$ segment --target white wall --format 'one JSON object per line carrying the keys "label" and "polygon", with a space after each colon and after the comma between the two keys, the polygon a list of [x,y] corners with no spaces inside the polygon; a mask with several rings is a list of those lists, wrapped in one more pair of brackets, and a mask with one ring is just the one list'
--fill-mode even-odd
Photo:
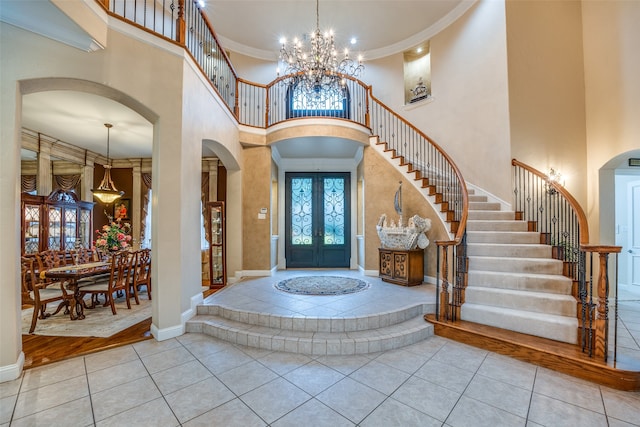
{"label": "white wall", "polygon": [[[602,191],[609,194],[613,193],[613,181],[609,180],[603,188],[599,182],[599,170],[610,160],[623,153],[640,149],[640,76],[640,51],[637,44],[640,39],[640,1],[613,0],[611,1],[582,1],[582,12],[585,73],[587,146],[587,205],[584,211],[587,213],[592,243],[613,243],[613,205],[600,203]],[[600,228],[606,231],[607,235],[600,236]]]}
{"label": "white wall", "polygon": [[[462,17],[431,39],[432,102],[404,107],[404,77],[402,53],[371,61],[365,61],[365,70],[360,80],[372,86],[374,96],[426,133],[448,153],[460,168],[465,179],[508,201],[511,199],[510,176],[510,149],[505,21],[505,7],[503,2],[484,0],[471,7]],[[267,83],[275,78],[275,62],[261,61],[232,52],[231,57],[240,76],[259,83]],[[486,165],[491,165],[491,173],[487,173]]]}
{"label": "white wall", "polygon": [[[191,66],[186,66],[183,48],[157,40],[154,36],[112,19],[111,23],[120,30],[109,30],[106,49],[88,53],[0,22],[1,63],[0,182],[0,232],[11,243],[0,245],[0,343],[0,380],[19,374],[21,351],[19,273],[20,242],[19,190],[21,90],[37,91],[57,88],[62,80],[73,90],[89,90],[127,104],[154,124],[153,159],[153,263],[154,289],[152,330],[157,338],[165,338],[182,333],[184,315],[189,316],[194,297],[201,297],[200,272],[199,221],[193,220],[200,209],[200,178],[202,143],[205,138],[215,141],[226,150],[226,157],[232,158],[240,152],[236,124],[216,101]],[[42,79],[35,84],[31,79]]]}

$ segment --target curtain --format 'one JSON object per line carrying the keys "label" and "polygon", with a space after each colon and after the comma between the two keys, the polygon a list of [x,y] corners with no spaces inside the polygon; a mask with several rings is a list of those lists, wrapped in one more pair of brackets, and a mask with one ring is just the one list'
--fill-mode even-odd
{"label": "curtain", "polygon": [[55,175],[54,177],[57,187],[66,192],[71,191],[78,193],[77,188],[80,182],[81,178],[81,174],[75,174],[73,175]]}
{"label": "curtain", "polygon": [[140,237],[141,242],[145,240],[146,224],[146,220],[148,212],[149,195],[149,191],[152,187],[152,178],[151,173],[142,173],[141,176],[142,181],[144,190],[143,192],[142,211],[140,227],[141,232]]}
{"label": "curtain", "polygon": [[24,192],[29,193],[37,190],[37,175],[21,175],[21,192],[26,193]]}

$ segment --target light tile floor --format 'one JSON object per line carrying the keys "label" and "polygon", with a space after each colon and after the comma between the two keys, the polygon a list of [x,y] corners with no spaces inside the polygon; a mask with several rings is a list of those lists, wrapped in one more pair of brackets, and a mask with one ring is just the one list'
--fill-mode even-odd
{"label": "light tile floor", "polygon": [[[367,355],[310,357],[305,355],[273,352],[232,345],[203,334],[187,334],[164,342],[146,341],[29,370],[18,380],[0,384],[0,419],[4,425],[19,426],[62,425],[73,426],[354,426],[625,426],[640,425],[640,392],[621,392],[439,337],[435,337],[402,349]],[[455,365],[458,360],[468,361],[463,365]]]}
{"label": "light tile floor", "polygon": [[[640,392],[621,392],[437,336],[401,349],[366,355],[320,357],[268,351],[234,345],[203,334],[186,334],[177,338],[159,342],[151,340],[28,370],[17,380],[0,384],[0,426],[64,425],[69,426],[329,426],[492,426],[640,426]],[[249,298],[280,301],[278,296],[251,292]],[[424,289],[395,287],[413,298]],[[343,306],[340,311],[357,310]],[[224,292],[218,298],[228,298]]]}

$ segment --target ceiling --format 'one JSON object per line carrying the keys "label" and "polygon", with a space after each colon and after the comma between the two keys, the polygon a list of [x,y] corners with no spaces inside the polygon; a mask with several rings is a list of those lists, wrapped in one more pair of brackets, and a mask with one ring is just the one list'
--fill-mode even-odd
{"label": "ceiling", "polygon": [[[319,10],[319,23],[321,31],[333,30],[338,51],[348,47],[351,52],[363,54],[365,61],[410,49],[427,40],[474,4],[472,0],[323,0],[318,2]],[[283,36],[289,40],[297,36],[301,38],[316,29],[316,0],[205,0],[204,9],[222,44],[226,49],[266,60],[277,60],[278,51],[281,45],[280,40]],[[357,43],[352,46],[349,41],[356,37]]]}
{"label": "ceiling", "polygon": [[[126,158],[151,157],[153,128],[151,124],[134,111],[123,105],[106,98],[86,93],[67,91],[51,91],[28,94],[23,97],[23,127],[106,156],[106,141],[107,133],[104,123],[114,124],[110,132],[110,157],[114,159]],[[349,39],[356,37],[357,43],[349,49],[354,53],[363,53],[365,60],[407,50],[427,39],[473,4],[473,0],[324,0],[319,2],[320,30],[332,28],[336,34],[336,46],[346,46]],[[215,29],[222,44],[227,49],[263,59],[276,60],[280,37],[303,36],[315,28],[315,0],[204,0],[206,13]],[[278,144],[280,156],[294,158],[320,156],[314,149],[318,144],[300,141],[300,146],[290,142]],[[41,5],[46,8],[43,13],[50,14],[50,1],[28,2],[3,0],[5,6],[10,4],[16,7],[4,7],[2,20],[21,26],[4,15],[13,10],[18,17],[22,15],[18,7]],[[354,145],[343,152],[333,151],[341,156],[351,156],[358,145]],[[202,156],[214,155],[205,148]],[[76,28],[75,23],[68,19],[70,28]],[[306,153],[300,151],[301,147],[307,147]],[[56,29],[65,23],[58,23]]]}

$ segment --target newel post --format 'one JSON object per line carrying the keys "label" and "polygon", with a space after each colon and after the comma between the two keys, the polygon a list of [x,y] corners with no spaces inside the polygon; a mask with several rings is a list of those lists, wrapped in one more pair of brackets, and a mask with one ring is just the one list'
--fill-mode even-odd
{"label": "newel post", "polygon": [[601,360],[607,361],[608,349],[608,338],[609,318],[608,314],[609,310],[608,303],[609,290],[610,288],[609,279],[608,258],[610,253],[620,253],[622,248],[619,246],[595,246],[583,245],[582,250],[589,252],[597,252],[599,255],[599,269],[597,285],[597,304],[595,314],[594,326],[595,342],[595,357]]}
{"label": "newel post", "polygon": [[444,320],[446,321],[451,320],[451,312],[449,286],[449,265],[448,256],[449,246],[453,243],[448,241],[437,241],[436,244],[438,248],[438,252],[442,249],[442,256],[440,266],[442,285],[442,290],[439,295],[435,296],[438,298],[440,308],[439,315],[437,320]]}
{"label": "newel post", "polygon": [[186,44],[186,22],[184,18],[184,0],[178,0],[178,10],[176,24],[176,40],[179,44],[184,45]]}

